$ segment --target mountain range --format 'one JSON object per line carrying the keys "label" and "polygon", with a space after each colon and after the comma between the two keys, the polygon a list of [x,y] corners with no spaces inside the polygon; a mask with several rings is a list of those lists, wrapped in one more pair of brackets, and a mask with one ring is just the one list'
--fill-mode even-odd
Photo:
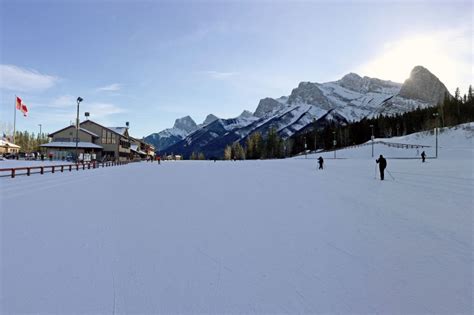
{"label": "mountain range", "polygon": [[268,97],[260,100],[254,112],[244,111],[238,117],[227,119],[219,118],[211,114],[198,126],[190,116],[177,119],[173,127],[145,137],[145,141],[154,144],[160,154],[168,153],[181,154],[188,158],[193,152],[202,152],[207,157],[222,157],[225,146],[236,141],[245,141],[246,137],[256,131],[266,134],[270,128],[275,128],[282,138],[288,138],[300,131],[307,128],[313,128],[315,122],[319,129],[333,121],[339,124],[343,124],[379,115],[391,115],[411,111],[417,108],[423,108],[437,105],[443,101],[445,94],[449,93],[445,85],[433,74],[427,69],[421,66],[416,66],[411,72],[410,76],[403,84],[350,73],[336,81],[322,83],[302,82],[292,90],[290,95],[277,98]]}

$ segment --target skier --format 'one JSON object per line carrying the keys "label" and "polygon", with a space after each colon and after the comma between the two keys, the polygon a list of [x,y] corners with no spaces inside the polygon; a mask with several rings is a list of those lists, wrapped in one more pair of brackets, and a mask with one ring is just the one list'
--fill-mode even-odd
{"label": "skier", "polygon": [[376,160],[376,164],[377,162],[379,165],[380,174],[381,180],[384,180],[384,171],[387,165],[387,161],[386,160],[383,156],[384,155],[380,155],[379,157],[380,158]]}
{"label": "skier", "polygon": [[426,155],[424,151],[421,153],[422,162],[424,163],[425,161]]}
{"label": "skier", "polygon": [[321,156],[318,158],[319,168],[319,169],[323,169],[323,165],[324,161],[322,157]]}

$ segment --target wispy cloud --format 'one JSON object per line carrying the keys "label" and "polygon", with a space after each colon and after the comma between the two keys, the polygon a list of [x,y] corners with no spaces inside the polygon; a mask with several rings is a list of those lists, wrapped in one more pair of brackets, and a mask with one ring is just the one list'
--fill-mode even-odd
{"label": "wispy cloud", "polygon": [[95,90],[99,91],[119,91],[122,87],[122,85],[118,83],[114,83],[109,85],[101,87],[100,87]]}
{"label": "wispy cloud", "polygon": [[84,112],[90,112],[91,118],[104,118],[111,115],[118,114],[126,112],[127,111],[123,108],[117,105],[110,103],[97,102],[93,102],[91,103],[84,103],[82,106]]}
{"label": "wispy cloud", "polygon": [[226,72],[211,70],[207,70],[209,71],[201,71],[200,73],[207,75],[213,79],[220,80],[224,80],[238,75],[240,73],[236,72]]}
{"label": "wispy cloud", "polygon": [[[36,103],[34,102],[30,103],[33,112],[36,108],[38,116],[43,114],[50,121],[65,121],[74,120],[76,115],[76,98],[71,95],[61,95],[49,101],[44,101]],[[126,109],[116,104],[107,102],[87,102],[87,100],[80,105],[80,114],[82,118],[84,112],[90,112],[90,119],[96,119],[102,121],[107,121],[114,115],[126,112]]]}
{"label": "wispy cloud", "polygon": [[28,69],[12,65],[0,64],[0,89],[6,89],[16,91],[20,91],[43,90],[47,89],[53,86],[58,82],[59,78],[55,76],[43,74],[37,71],[32,69]]}
{"label": "wispy cloud", "polygon": [[50,105],[48,107],[62,108],[67,107],[74,106],[76,103],[76,98],[75,98],[71,95],[64,95],[57,97],[51,101]]}

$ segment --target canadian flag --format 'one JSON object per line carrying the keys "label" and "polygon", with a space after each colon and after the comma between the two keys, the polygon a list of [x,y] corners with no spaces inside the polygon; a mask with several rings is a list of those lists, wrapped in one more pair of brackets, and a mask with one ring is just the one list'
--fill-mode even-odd
{"label": "canadian flag", "polygon": [[28,109],[26,105],[22,102],[21,98],[17,97],[16,98],[16,109],[20,110],[23,114],[26,117],[28,113]]}

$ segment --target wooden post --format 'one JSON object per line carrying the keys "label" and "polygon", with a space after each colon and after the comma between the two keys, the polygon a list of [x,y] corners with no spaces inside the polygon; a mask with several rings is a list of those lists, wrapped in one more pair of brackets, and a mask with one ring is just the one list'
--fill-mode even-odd
{"label": "wooden post", "polygon": [[42,165],[40,168],[40,174],[44,174],[44,168]]}
{"label": "wooden post", "polygon": [[52,173],[56,172],[55,171],[55,166],[52,166]]}
{"label": "wooden post", "polygon": [[12,169],[11,172],[11,177],[14,178],[15,176],[15,169]]}
{"label": "wooden post", "polygon": [[82,166],[83,164],[83,170],[85,170],[85,164],[83,162]]}
{"label": "wooden post", "polygon": [[30,176],[30,169],[28,166],[27,171],[27,176]]}
{"label": "wooden post", "polygon": [[70,173],[72,170],[72,165],[70,163],[69,168]]}
{"label": "wooden post", "polygon": [[64,169],[64,165],[61,165],[61,171],[62,173]]}
{"label": "wooden post", "polygon": [[79,168],[79,164],[76,164],[76,169],[78,172]]}

